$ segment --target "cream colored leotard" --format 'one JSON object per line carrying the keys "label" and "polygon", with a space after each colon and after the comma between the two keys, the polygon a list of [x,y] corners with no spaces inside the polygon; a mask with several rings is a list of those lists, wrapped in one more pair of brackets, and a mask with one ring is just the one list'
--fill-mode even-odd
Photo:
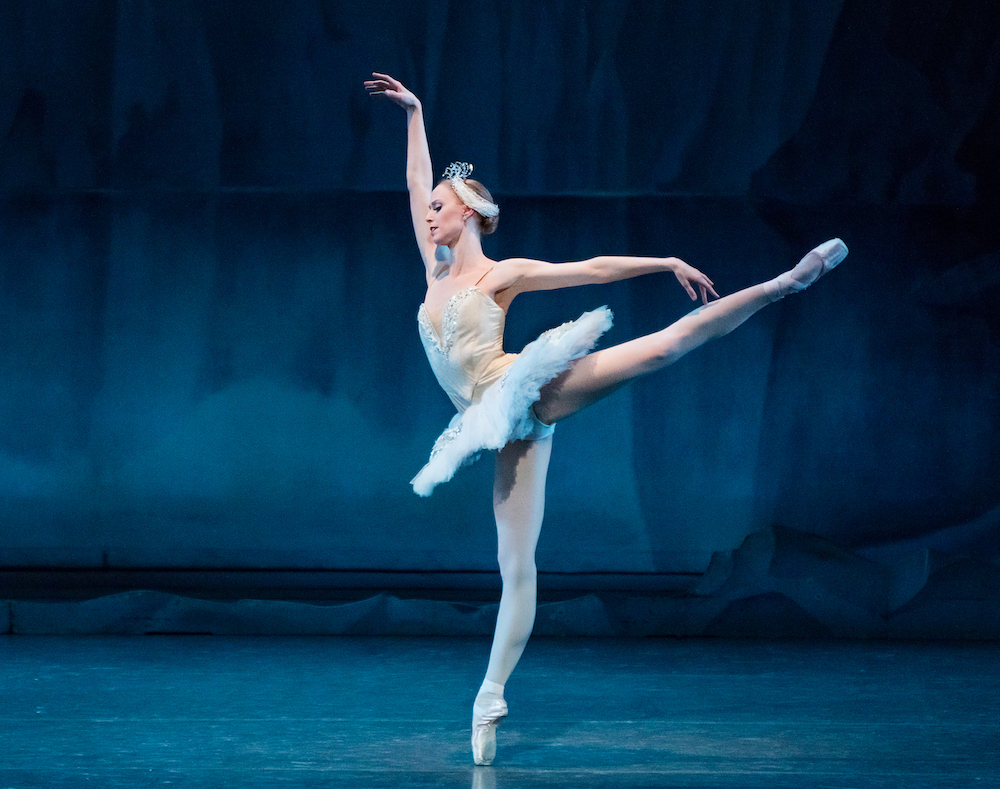
{"label": "cream colored leotard", "polygon": [[505,313],[498,304],[476,285],[453,295],[443,309],[440,328],[434,327],[426,306],[422,304],[418,312],[419,335],[435,377],[459,412],[435,443],[429,462],[412,481],[415,491],[421,495],[429,495],[434,486],[451,478],[459,466],[472,460],[484,449],[499,449],[513,440],[537,440],[552,434],[554,427],[538,420],[533,408],[543,386],[581,356],[585,355],[611,325],[611,312],[605,308],[586,313],[578,319],[546,332],[523,349],[520,354],[506,353],[503,348]]}

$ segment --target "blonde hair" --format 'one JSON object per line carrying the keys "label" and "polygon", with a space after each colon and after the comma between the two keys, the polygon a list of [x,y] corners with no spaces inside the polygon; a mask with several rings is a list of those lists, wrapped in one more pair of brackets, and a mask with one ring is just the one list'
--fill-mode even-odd
{"label": "blonde hair", "polygon": [[[482,235],[487,235],[491,234],[496,230],[499,220],[499,216],[487,217],[477,212],[476,213],[477,222]],[[488,189],[480,182],[474,179],[464,177],[463,181],[465,185],[477,195],[490,203],[495,203]],[[450,183],[450,179],[442,179],[439,183]]]}

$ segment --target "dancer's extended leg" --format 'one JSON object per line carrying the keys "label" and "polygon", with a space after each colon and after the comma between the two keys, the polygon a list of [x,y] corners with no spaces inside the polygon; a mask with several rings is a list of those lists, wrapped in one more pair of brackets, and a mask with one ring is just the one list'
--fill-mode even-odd
{"label": "dancer's extended leg", "polygon": [[701,307],[662,330],[610,348],[594,352],[580,359],[568,370],[543,388],[541,398],[535,407],[536,414],[544,423],[554,423],[607,396],[629,381],[660,369],[678,360],[687,353],[711,340],[728,334],[765,306],[789,293],[802,290],[839,263],[847,255],[847,247],[835,238],[812,250],[791,270],[770,281],[731,294]]}
{"label": "dancer's extended leg", "polygon": [[544,513],[545,484],[552,440],[548,437],[534,441],[517,441],[506,446],[497,455],[494,489],[494,507],[498,538],[498,559],[503,585],[490,659],[484,682],[477,696],[473,714],[472,746],[475,764],[490,764],[495,754],[495,726],[507,711],[503,696],[503,687],[518,661],[528,640],[534,623],[536,603],[536,577],[535,552]]}
{"label": "dancer's extended leg", "polygon": [[757,285],[719,299],[699,308],[662,330],[609,348],[596,351],[576,361],[572,367],[544,387],[535,409],[538,416],[545,423],[557,422],[606,397],[628,382],[672,364],[695,348],[732,331],[765,306],[772,302],[763,285]]}

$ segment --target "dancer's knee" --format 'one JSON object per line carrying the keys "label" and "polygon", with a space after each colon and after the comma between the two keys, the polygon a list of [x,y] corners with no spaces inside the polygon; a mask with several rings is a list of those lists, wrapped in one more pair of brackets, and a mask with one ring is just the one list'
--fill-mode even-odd
{"label": "dancer's knee", "polygon": [[677,361],[689,351],[690,333],[683,327],[672,326],[656,335],[656,342],[652,345],[643,373],[654,372]]}
{"label": "dancer's knee", "polygon": [[520,556],[501,551],[498,555],[498,560],[502,581],[505,587],[515,586],[520,587],[527,585],[533,586],[537,580],[537,570],[535,561],[533,556]]}

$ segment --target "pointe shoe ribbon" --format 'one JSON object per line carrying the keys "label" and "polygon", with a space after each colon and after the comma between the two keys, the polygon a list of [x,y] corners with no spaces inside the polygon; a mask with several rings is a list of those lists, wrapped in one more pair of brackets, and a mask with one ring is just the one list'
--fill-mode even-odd
{"label": "pointe shoe ribbon", "polygon": [[505,700],[501,697],[495,697],[487,706],[474,705],[473,714],[473,728],[471,741],[474,763],[478,766],[487,766],[491,764],[496,755],[496,728],[502,719],[508,715],[508,709]]}

